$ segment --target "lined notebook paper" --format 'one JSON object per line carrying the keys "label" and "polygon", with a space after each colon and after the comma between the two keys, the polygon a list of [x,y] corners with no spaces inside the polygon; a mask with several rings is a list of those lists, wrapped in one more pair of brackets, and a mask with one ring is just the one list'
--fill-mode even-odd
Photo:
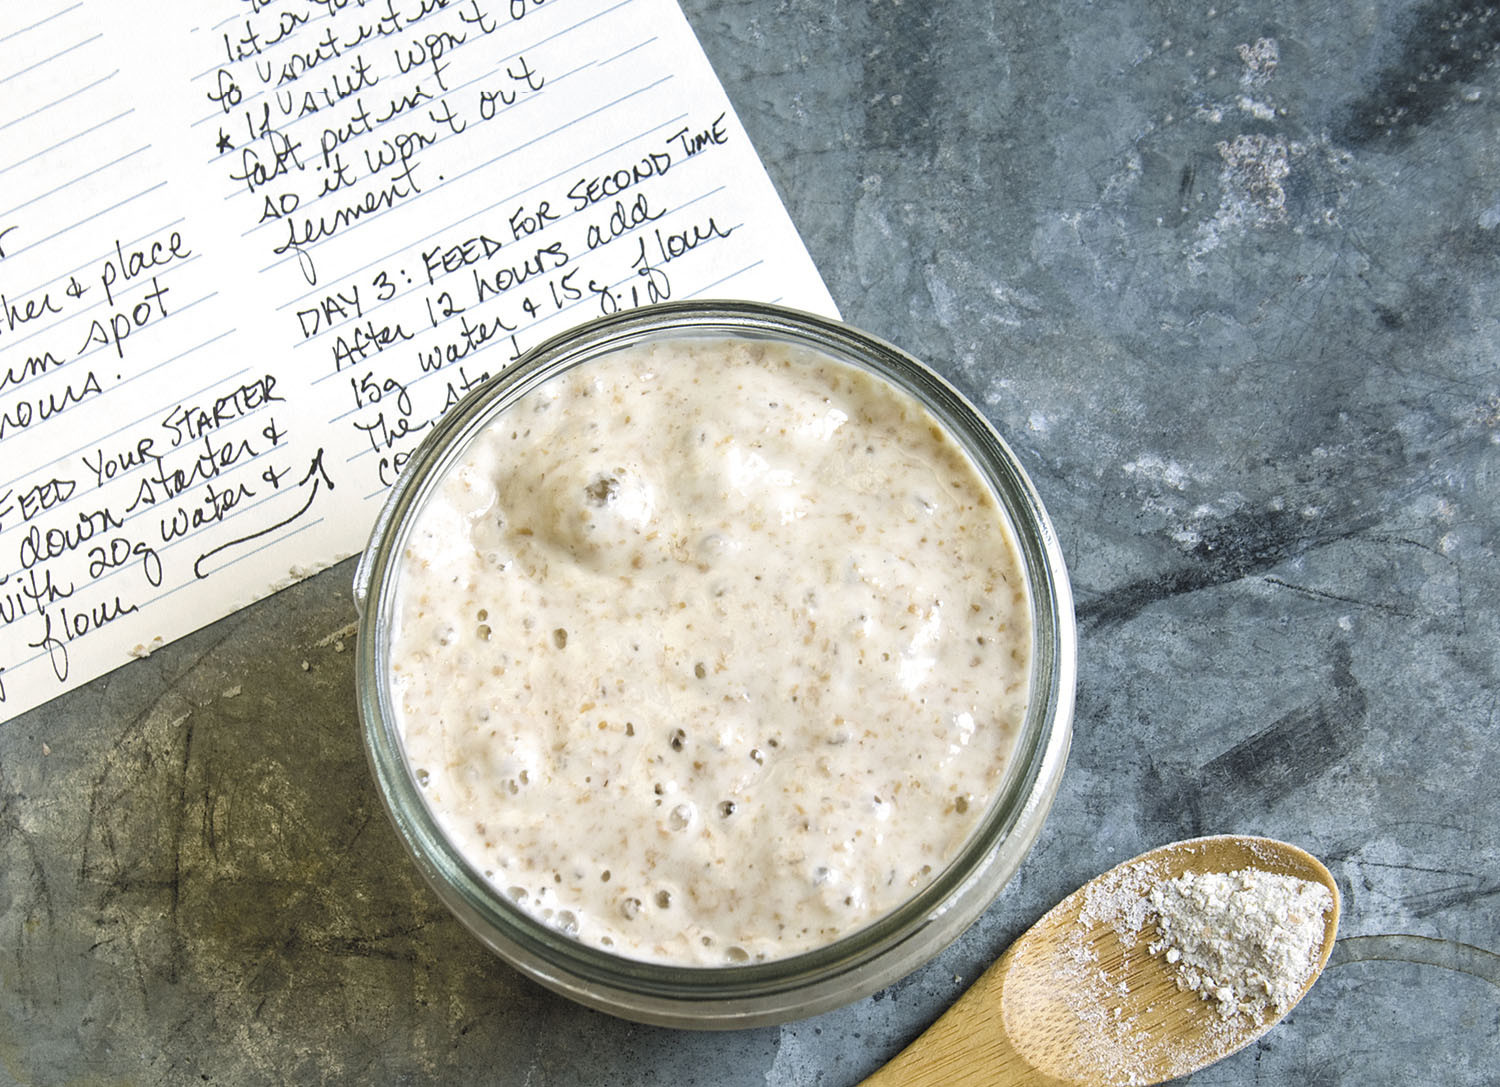
{"label": "lined notebook paper", "polygon": [[0,719],[7,719],[361,549],[384,494],[427,429],[466,391],[545,338],[590,318],[657,300],[739,296],[833,314],[834,306],[682,14],[673,0],[169,0],[144,8],[108,0],[50,0],[0,12]]}

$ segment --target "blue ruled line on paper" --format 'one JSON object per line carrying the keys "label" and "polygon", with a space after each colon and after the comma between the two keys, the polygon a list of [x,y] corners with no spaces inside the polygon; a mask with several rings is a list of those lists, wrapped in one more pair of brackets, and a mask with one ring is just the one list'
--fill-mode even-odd
{"label": "blue ruled line on paper", "polygon": [[23,159],[18,160],[0,169],[0,174],[6,173],[54,151],[76,140],[93,133],[130,115],[135,112],[135,108],[131,107],[123,112],[89,127]]}
{"label": "blue ruled line on paper", "polygon": [[105,35],[101,32],[89,38],[69,46],[50,56],[39,60],[6,76],[0,77],[0,86],[14,79],[33,71],[61,58],[102,38]]}
{"label": "blue ruled line on paper", "polygon": [[58,11],[24,27],[18,29],[0,38],[0,45],[40,27],[84,6],[81,1]]}
{"label": "blue ruled line on paper", "polygon": [[108,74],[90,83],[75,89],[27,112],[0,126],[0,131],[38,115],[45,111],[72,99],[109,81],[119,74],[118,68]]}

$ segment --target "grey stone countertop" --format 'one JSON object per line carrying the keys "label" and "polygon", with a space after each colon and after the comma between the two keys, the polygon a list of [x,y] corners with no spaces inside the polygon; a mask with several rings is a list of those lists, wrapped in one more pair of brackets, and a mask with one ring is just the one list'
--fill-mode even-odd
{"label": "grey stone countertop", "polygon": [[1204,1084],[1494,1084],[1500,1076],[1500,719],[1500,502],[1500,13],[1486,4],[1392,1],[838,3],[833,0],[686,0],[686,10],[846,318],[923,356],[979,404],[1012,443],[1055,518],[1077,592],[1081,672],[1071,761],[1048,823],[1023,868],[976,925],[924,969],[853,1006],[781,1027],[707,1035],[628,1024],[557,999],[484,951],[437,902],[400,851],[366,771],[354,706],[349,563],[331,569],[0,728],[0,1081],[31,1083],[456,1082],[549,1085],[845,1085],[857,1083],[923,1029],[1033,920],[1089,877],[1156,844],[1207,832],[1254,832],[1296,841],[1327,862],[1346,908],[1335,963],[1283,1025],[1191,1081]]}

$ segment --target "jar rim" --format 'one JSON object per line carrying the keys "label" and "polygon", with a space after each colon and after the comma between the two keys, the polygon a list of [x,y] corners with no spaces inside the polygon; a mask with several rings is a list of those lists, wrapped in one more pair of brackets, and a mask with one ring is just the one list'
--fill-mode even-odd
{"label": "jar rim", "polygon": [[[985,416],[940,375],[911,355],[877,337],[828,318],[758,302],[668,302],[597,319],[547,340],[473,389],[438,421],[410,457],[381,509],[354,578],[359,613],[356,670],[358,706],[368,759],[381,799],[407,851],[450,909],[492,949],[543,983],[580,1001],[625,1016],[689,1026],[770,1023],[836,1006],[894,980],[936,953],[971,923],[1003,887],[1038,833],[1060,779],[1070,738],[1076,671],[1076,634],[1071,593],[1060,545],[1039,497],[1011,450]],[[1032,639],[1028,704],[1001,785],[959,851],[933,880],[898,907],[825,945],[763,962],[689,965],[639,960],[576,940],[509,901],[446,837],[424,800],[404,753],[388,680],[389,622],[403,537],[447,471],[491,420],[543,382],[575,366],[639,343],[669,337],[773,340],[800,345],[866,370],[916,399],[961,447],[978,470],[1009,526],[1025,575]]]}

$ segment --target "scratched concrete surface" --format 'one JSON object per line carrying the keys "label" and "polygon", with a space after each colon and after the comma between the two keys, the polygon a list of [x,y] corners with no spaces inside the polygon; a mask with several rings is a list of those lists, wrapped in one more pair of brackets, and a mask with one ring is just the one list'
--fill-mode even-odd
{"label": "scratched concrete surface", "polygon": [[853,3],[823,0],[686,0],[686,9],[846,317],[923,355],[973,397],[1012,441],[1055,516],[1079,594],[1081,695],[1070,768],[1045,833],[1019,875],[974,928],[926,969],[854,1006],[785,1027],[711,1036],[645,1028],[584,1011],[540,990],[479,949],[427,892],[399,850],[368,781],[353,706],[348,563],[0,727],[0,1081],[26,1084],[335,1082],[666,1085],[852,1085],[913,1037],[1028,923],[1094,873],[1157,843],[1202,832],[1252,831],[1296,840],[1327,861],[1345,894],[1347,951],[1284,1025],[1192,1083],[1493,1084],[1500,1065],[1500,732],[1500,558],[1500,15],[1486,4],[1355,0]]}

